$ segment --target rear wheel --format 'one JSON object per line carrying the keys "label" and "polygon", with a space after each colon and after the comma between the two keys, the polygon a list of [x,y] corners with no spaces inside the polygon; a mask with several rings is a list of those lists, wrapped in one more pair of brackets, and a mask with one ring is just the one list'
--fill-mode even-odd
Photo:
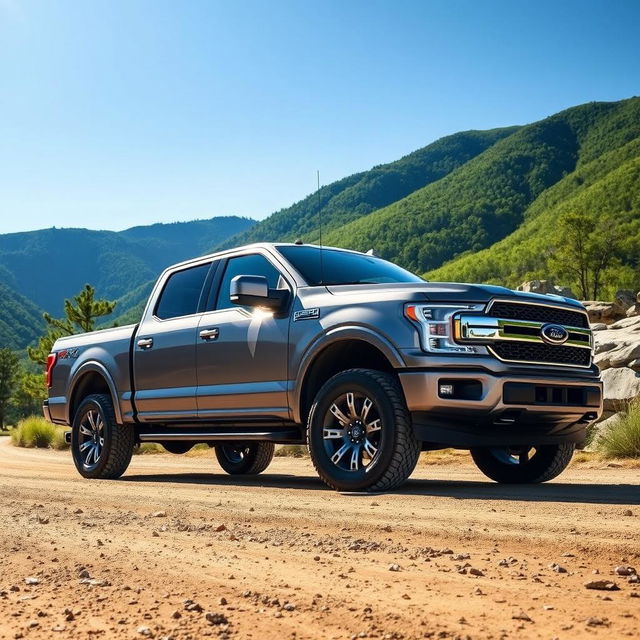
{"label": "rear wheel", "polygon": [[273,459],[275,447],[273,443],[269,442],[224,442],[215,445],[215,452],[218,461],[223,470],[232,475],[247,474],[258,474],[264,471],[269,465]]}
{"label": "rear wheel", "polygon": [[76,412],[72,426],[71,445],[72,456],[76,467],[80,474],[86,478],[114,479],[120,477],[126,470],[130,462],[135,444],[135,434],[132,425],[121,425],[116,422],[113,404],[110,396],[105,394],[92,394],[81,402]]}
{"label": "rear wheel", "polygon": [[572,443],[563,443],[555,445],[512,447],[491,447],[471,449],[471,455],[477,467],[488,477],[500,483],[521,483],[525,484],[545,482],[554,478],[564,471],[570,462],[576,445]]}
{"label": "rear wheel", "polygon": [[394,377],[384,372],[366,369],[351,369],[335,375],[319,390],[309,415],[307,434],[309,450],[314,465],[320,477],[329,486],[340,491],[383,491],[393,489],[404,483],[414,469],[420,453],[420,443],[416,440],[402,391]]}

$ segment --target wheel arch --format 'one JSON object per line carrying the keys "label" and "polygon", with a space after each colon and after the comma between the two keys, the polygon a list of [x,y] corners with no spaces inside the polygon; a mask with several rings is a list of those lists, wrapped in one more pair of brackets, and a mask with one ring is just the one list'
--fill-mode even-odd
{"label": "wheel arch", "polygon": [[394,374],[396,369],[405,365],[393,346],[383,338],[364,328],[350,328],[326,334],[308,351],[303,360],[296,379],[303,381],[295,389],[295,398],[292,404],[294,421],[305,424],[314,397],[318,390],[329,378],[343,370],[354,368],[366,368],[379,370]]}
{"label": "wheel arch", "polygon": [[75,373],[70,385],[70,390],[67,412],[67,420],[68,424],[72,424],[76,410],[82,399],[93,393],[104,393],[110,395],[113,404],[116,420],[118,424],[122,424],[122,417],[115,384],[106,367],[97,361],[89,361],[82,364]]}

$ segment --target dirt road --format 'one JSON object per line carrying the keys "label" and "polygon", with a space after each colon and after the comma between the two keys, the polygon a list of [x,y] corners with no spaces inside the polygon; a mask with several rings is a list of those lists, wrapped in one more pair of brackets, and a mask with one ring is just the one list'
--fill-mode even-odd
{"label": "dirt road", "polygon": [[[504,487],[489,482],[471,465],[420,466],[403,490],[385,495],[342,495],[323,488],[308,461],[279,457],[260,478],[231,478],[223,474],[211,457],[136,456],[125,478],[118,481],[86,481],[77,476],[68,453],[15,449],[3,437],[0,450],[0,638],[190,638],[217,637],[262,639],[269,638],[512,638],[640,637],[640,585],[612,572],[619,565],[640,567],[640,471],[631,469],[571,469],[555,482],[536,487]],[[614,581],[618,591],[587,590],[583,583],[595,580]]]}

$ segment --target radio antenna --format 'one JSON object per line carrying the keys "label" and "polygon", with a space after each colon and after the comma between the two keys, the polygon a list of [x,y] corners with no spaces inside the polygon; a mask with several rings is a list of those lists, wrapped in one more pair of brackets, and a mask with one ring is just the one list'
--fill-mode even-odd
{"label": "radio antenna", "polygon": [[319,229],[320,259],[320,284],[324,284],[323,256],[323,242],[322,233],[323,229],[322,224],[322,218],[320,194],[320,179],[319,170],[317,170],[317,192],[318,214]]}

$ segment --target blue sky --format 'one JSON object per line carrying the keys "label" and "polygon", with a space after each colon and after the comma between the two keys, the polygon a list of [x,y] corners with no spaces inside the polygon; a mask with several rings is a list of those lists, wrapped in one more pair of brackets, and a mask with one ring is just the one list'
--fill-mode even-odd
{"label": "blue sky", "polygon": [[471,128],[489,128],[533,121],[570,106],[594,100],[616,100],[640,94],[640,3],[636,0],[527,1],[394,0],[288,1],[112,0],[0,0],[0,233],[56,226],[122,229],[133,225],[235,214],[261,218],[304,197],[315,188],[316,169],[320,170],[322,184],[397,158],[444,135]]}

